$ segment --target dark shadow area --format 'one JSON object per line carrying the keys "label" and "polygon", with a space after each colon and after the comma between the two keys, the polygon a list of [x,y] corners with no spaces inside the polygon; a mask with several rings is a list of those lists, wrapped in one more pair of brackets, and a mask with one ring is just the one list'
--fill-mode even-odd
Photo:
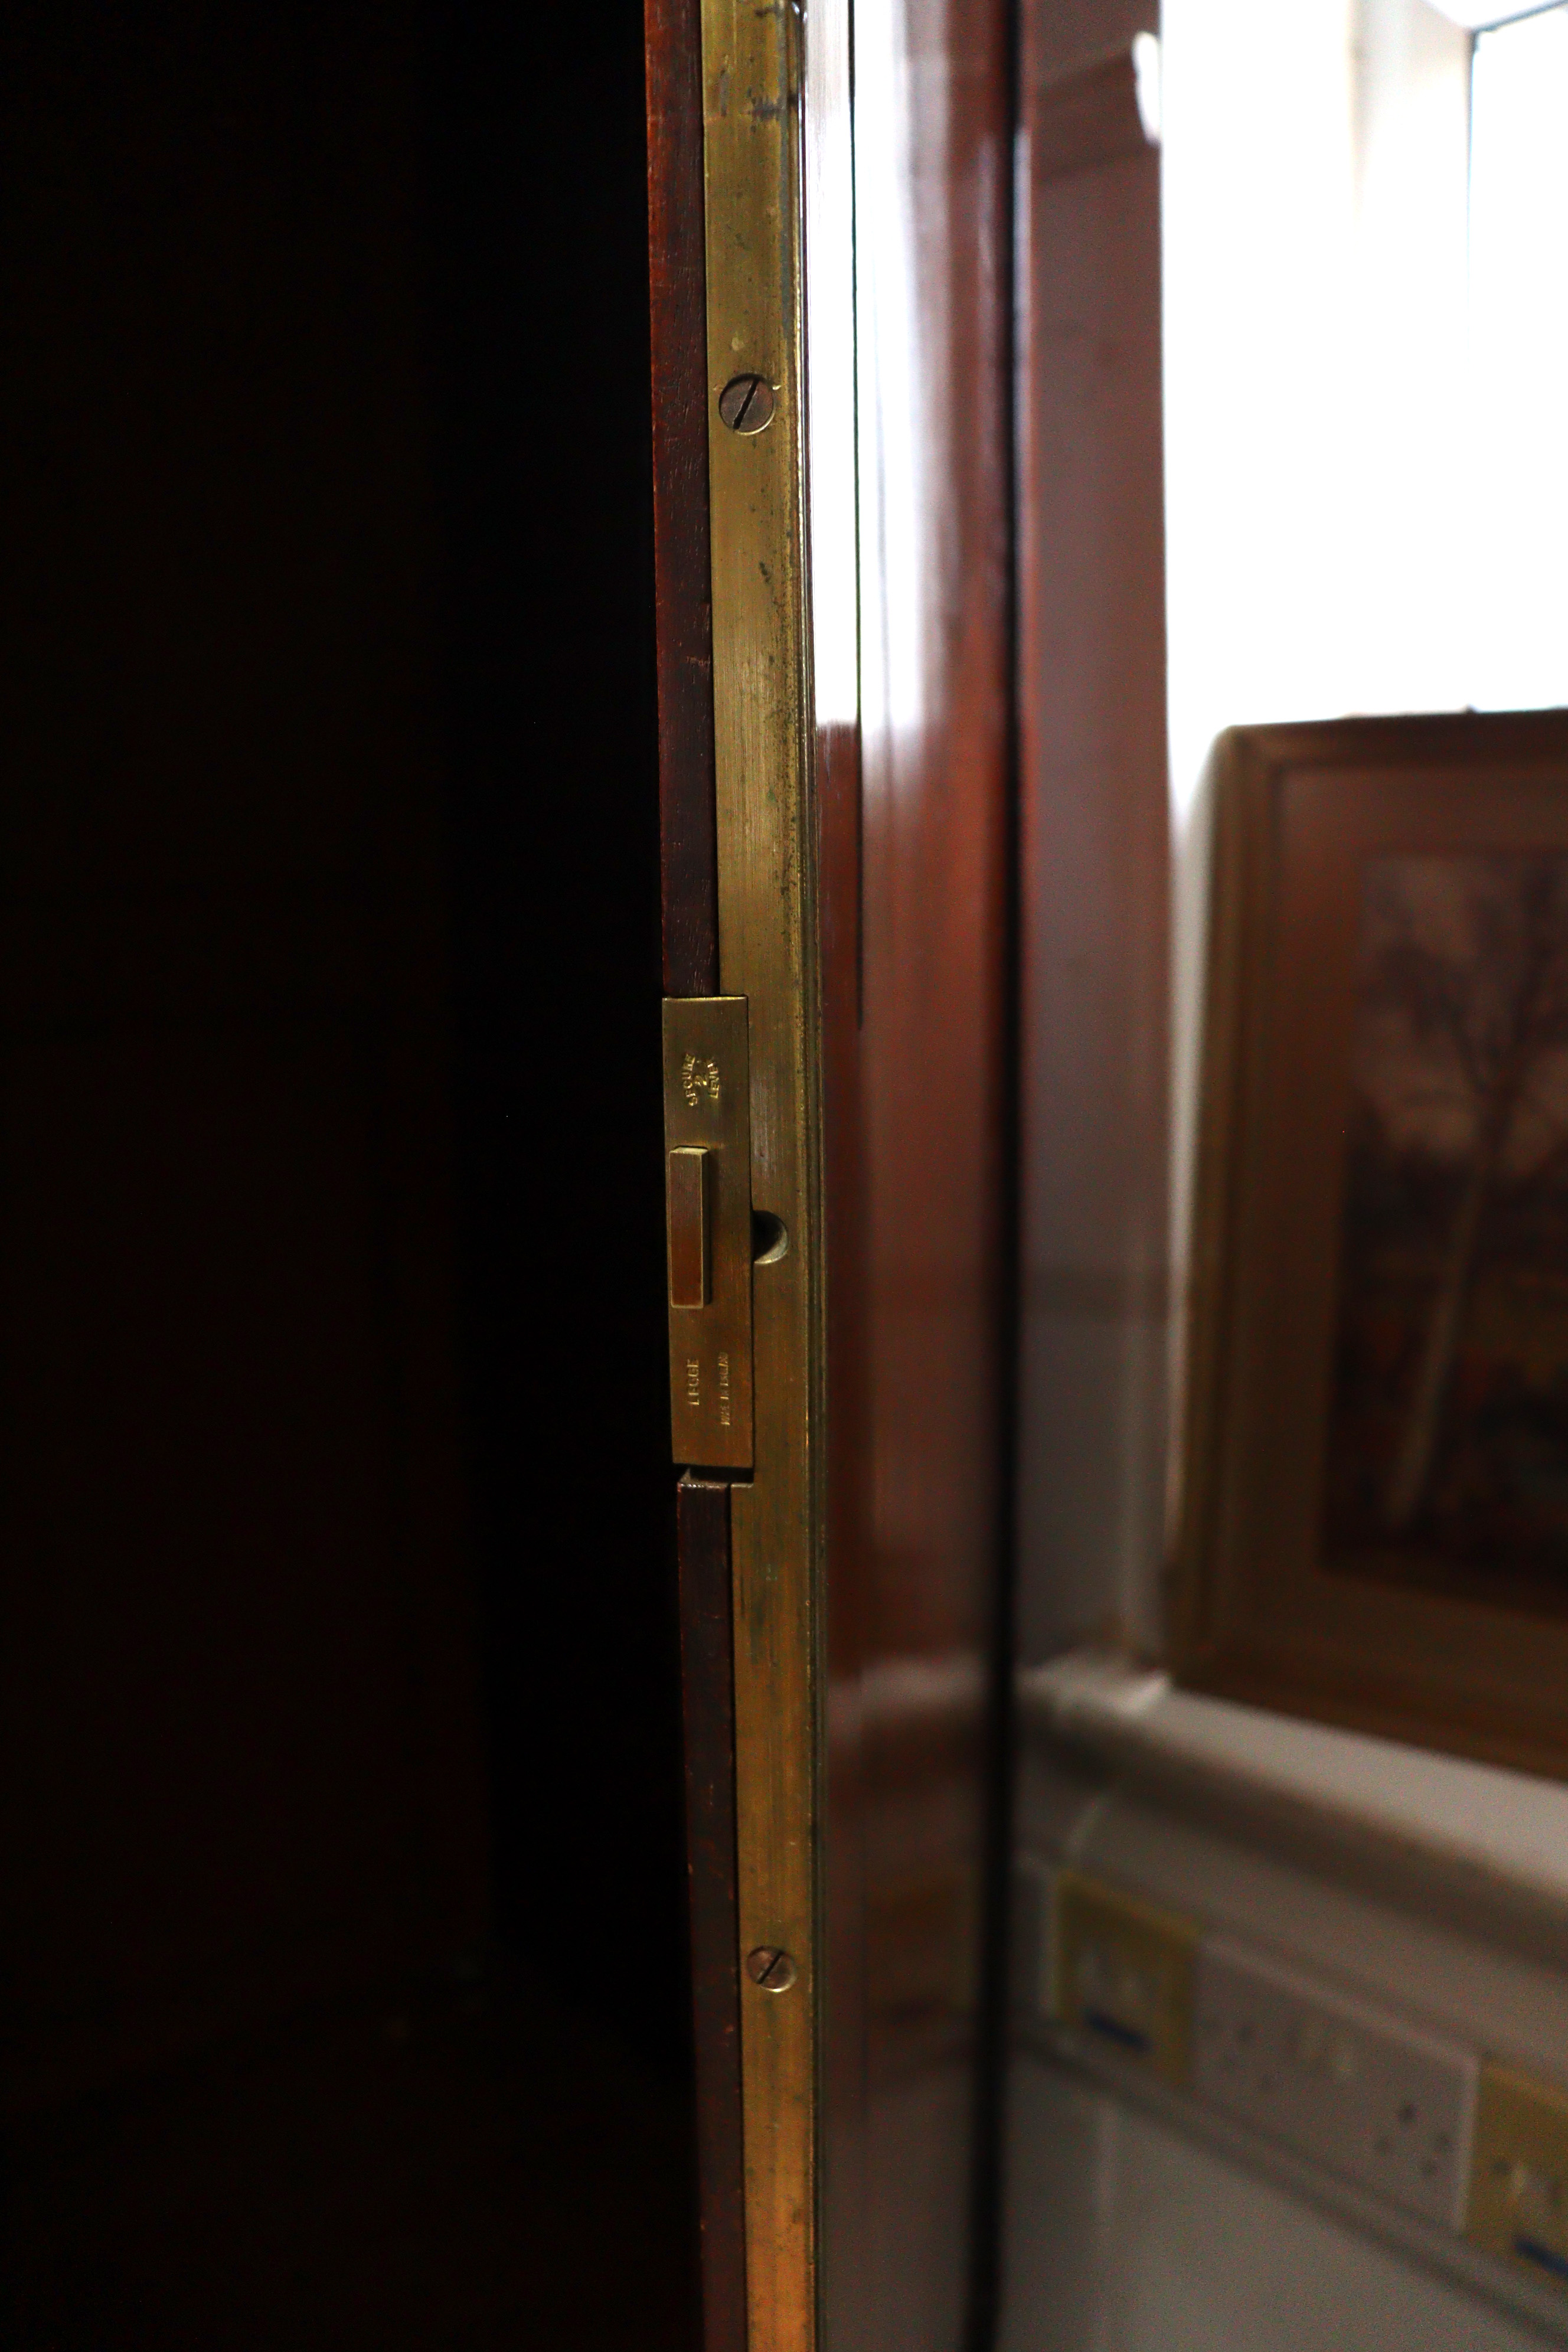
{"label": "dark shadow area", "polygon": [[[445,700],[450,757],[466,1362],[485,1601],[500,1927],[537,1965],[600,2004],[635,2041],[685,2058],[686,2011],[678,1690],[663,1279],[657,751],[642,19],[633,0],[564,25],[500,5],[435,13],[430,36],[437,117],[438,406],[450,619]],[[636,1994],[626,1993],[627,1945],[638,1949]]]}
{"label": "dark shadow area", "polygon": [[0,2336],[58,2352],[195,2346],[688,2346],[696,2340],[677,1639],[662,1323],[656,752],[640,14],[286,0],[264,11],[23,0],[0,27],[0,290],[9,349],[0,397],[0,2095],[6,2174]]}
{"label": "dark shadow area", "polygon": [[13,2347],[225,2346],[234,2352],[432,2347],[485,2352],[518,2346],[647,2347],[647,2352],[684,2352],[692,2344],[686,2103],[667,2071],[630,2058],[543,1984],[511,1981],[411,1988],[312,2007],[73,2104],[32,2114],[14,2126],[5,2243],[8,2299],[5,2342]]}

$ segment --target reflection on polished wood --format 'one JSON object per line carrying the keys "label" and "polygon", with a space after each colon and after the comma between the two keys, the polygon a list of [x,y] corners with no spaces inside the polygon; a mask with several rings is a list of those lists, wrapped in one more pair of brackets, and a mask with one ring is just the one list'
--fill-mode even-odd
{"label": "reflection on polished wood", "polygon": [[1023,1329],[1019,1416],[1019,1649],[1029,1661],[1092,1635],[1147,1651],[1158,1642],[1153,1572],[1163,1545],[1168,1269],[1169,853],[1159,152],[1143,128],[1132,42],[1073,67],[1044,45],[1059,26],[1042,10],[1027,23],[1024,83],[1028,211],[1026,323],[1021,355],[1020,707],[1022,824]]}
{"label": "reflection on polished wood", "polygon": [[[860,577],[858,720],[818,682],[829,1367],[826,1845],[825,2326],[836,2352],[957,2352],[970,2325],[985,1799],[986,1696],[1000,1540],[1001,1378],[1010,691],[1009,361],[1011,126],[1007,13],[1001,5],[860,0],[854,32],[856,352]],[[831,520],[812,508],[814,586]]]}

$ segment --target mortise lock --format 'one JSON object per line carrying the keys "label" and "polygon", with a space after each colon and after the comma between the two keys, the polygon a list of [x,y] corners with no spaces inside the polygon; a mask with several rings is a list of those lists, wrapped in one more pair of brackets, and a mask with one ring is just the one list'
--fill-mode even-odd
{"label": "mortise lock", "polygon": [[744,997],[667,999],[664,1005],[664,1084],[672,1450],[677,1462],[695,1467],[751,1468],[752,1461],[752,1221],[748,1006]]}

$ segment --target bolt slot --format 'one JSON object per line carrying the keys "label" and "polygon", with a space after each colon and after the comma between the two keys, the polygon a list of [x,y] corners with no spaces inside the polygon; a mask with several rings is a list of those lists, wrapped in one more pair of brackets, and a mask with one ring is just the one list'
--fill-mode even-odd
{"label": "bolt slot", "polygon": [[773,1213],[753,1210],[752,1216],[752,1248],[754,1263],[761,1265],[776,1263],[786,1255],[789,1246],[788,1230],[783,1220]]}

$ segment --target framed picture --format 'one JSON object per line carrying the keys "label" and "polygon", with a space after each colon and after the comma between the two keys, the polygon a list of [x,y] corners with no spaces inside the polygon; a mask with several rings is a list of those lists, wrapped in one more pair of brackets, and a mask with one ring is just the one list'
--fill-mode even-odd
{"label": "framed picture", "polygon": [[1232,732],[1216,747],[1208,968],[1184,1418],[1183,1494],[1171,1620],[1175,1673],[1190,1685],[1532,1769],[1568,1775],[1568,712],[1345,722]]}

